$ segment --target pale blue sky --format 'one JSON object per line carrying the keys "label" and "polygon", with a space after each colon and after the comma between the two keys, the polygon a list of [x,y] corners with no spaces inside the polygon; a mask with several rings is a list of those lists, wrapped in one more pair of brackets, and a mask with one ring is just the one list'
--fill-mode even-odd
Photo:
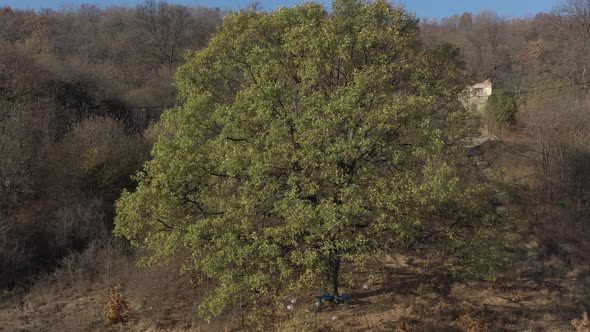
{"label": "pale blue sky", "polygon": [[[403,3],[408,10],[416,13],[418,17],[443,17],[467,11],[476,12],[485,9],[492,9],[501,15],[510,17],[529,16],[542,11],[550,11],[560,0],[395,0],[394,3]],[[49,8],[58,9],[64,6],[77,6],[83,3],[90,3],[102,6],[116,5],[133,6],[144,1],[140,0],[46,0],[0,0],[0,6],[9,6],[19,8],[34,9]],[[251,0],[169,0],[169,2],[179,3],[187,5],[196,5],[234,9],[242,8],[253,1]],[[264,9],[275,9],[282,6],[291,6],[306,1],[300,0],[260,0]],[[330,0],[315,0],[320,3],[329,4]]]}

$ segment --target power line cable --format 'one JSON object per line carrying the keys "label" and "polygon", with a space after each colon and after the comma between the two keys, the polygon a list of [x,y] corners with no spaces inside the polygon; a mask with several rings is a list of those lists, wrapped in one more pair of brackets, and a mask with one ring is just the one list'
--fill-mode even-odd
{"label": "power line cable", "polygon": [[511,93],[516,94],[524,94],[538,92],[554,90],[568,88],[579,86],[586,85],[589,83],[587,82],[581,82],[583,83],[565,85],[561,86],[552,87],[536,89],[530,90],[518,91],[514,91]]}
{"label": "power line cable", "polygon": [[[170,108],[178,106],[179,105],[174,105],[170,104],[172,105],[160,105],[132,106],[124,106],[124,108],[128,110],[137,109],[161,109]],[[111,107],[103,105],[102,106],[89,108],[91,109],[98,110],[105,109],[109,109],[113,108]]]}
{"label": "power line cable", "polygon": [[166,108],[170,108],[178,106],[179,105],[153,105],[151,106],[143,106],[125,107],[128,109],[154,109],[158,108],[162,109]]}
{"label": "power line cable", "polygon": [[[586,85],[590,84],[590,82],[581,82],[583,83],[572,84],[552,87],[535,89],[530,90],[518,91],[511,91],[512,94],[526,94],[530,93],[539,92],[569,88],[573,87]],[[124,108],[129,109],[163,109],[175,107],[180,106],[176,104],[170,104],[168,105],[156,105],[134,106],[127,106]],[[109,106],[101,106],[91,109],[109,109]]]}

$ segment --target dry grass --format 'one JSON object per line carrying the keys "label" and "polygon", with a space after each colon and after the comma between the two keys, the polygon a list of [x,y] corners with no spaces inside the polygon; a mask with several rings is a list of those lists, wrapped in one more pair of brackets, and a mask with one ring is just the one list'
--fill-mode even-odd
{"label": "dry grass", "polygon": [[278,330],[295,331],[476,331],[567,331],[572,329],[571,321],[586,297],[583,290],[586,282],[583,270],[571,270],[567,265],[555,260],[544,263],[535,252],[523,252],[521,257],[514,262],[509,273],[499,276],[495,282],[475,282],[457,281],[446,287],[424,285],[443,279],[424,271],[431,271],[428,262],[416,260],[410,265],[398,263],[394,260],[387,264],[385,273],[366,290],[361,287],[345,289],[342,291],[353,295],[353,299],[348,306],[326,306],[314,312],[311,305],[297,308],[288,321],[282,324]]}
{"label": "dry grass", "polygon": [[[523,331],[529,330],[548,331],[569,331],[574,326],[586,327],[584,318],[572,321],[584,309],[584,305],[590,298],[584,290],[589,278],[588,269],[572,269],[559,260],[543,261],[542,256],[535,253],[541,248],[527,243],[512,264],[510,273],[499,276],[495,282],[456,282],[440,286],[445,279],[436,272],[426,260],[401,256],[387,261],[379,274],[357,273],[355,283],[348,283],[343,292],[351,294],[353,298],[348,305],[328,305],[318,308],[313,304],[313,297],[300,296],[294,308],[277,317],[274,325],[269,325],[267,330],[296,331]],[[59,289],[51,291],[51,284],[44,284],[43,300],[32,301],[32,294],[24,298],[26,303],[23,307],[4,305],[0,311],[1,331],[235,331],[244,330],[227,316],[210,324],[194,319],[194,303],[179,279],[174,287],[162,287],[158,301],[157,284],[164,286],[166,276],[173,281],[169,270],[163,267],[160,271],[143,269],[126,273],[128,279],[122,278],[126,291],[124,296],[121,288],[110,295],[112,311],[120,313],[112,321],[128,320],[126,324],[104,325],[104,286],[84,288],[68,292]],[[40,290],[35,290],[34,296],[40,296]],[[132,307],[134,312],[122,313]]]}
{"label": "dry grass", "polygon": [[573,319],[571,323],[575,327],[576,331],[577,332],[590,332],[590,319],[587,312],[583,312],[582,319]]}

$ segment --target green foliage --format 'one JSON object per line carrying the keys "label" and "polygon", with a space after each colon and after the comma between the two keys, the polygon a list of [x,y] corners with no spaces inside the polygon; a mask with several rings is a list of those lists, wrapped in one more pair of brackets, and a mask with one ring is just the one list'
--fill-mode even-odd
{"label": "green foliage", "polygon": [[125,192],[117,204],[116,233],[153,253],[146,262],[155,263],[177,252],[188,252],[183,268],[197,271],[216,286],[198,309],[203,316],[216,315],[234,305],[247,304],[259,312],[281,297],[319,289],[338,280],[339,265],[350,269],[360,257],[389,250],[401,250],[427,244],[426,248],[450,241],[455,245],[438,247],[440,251],[453,251],[468,242],[473,231],[490,223],[485,188],[466,185],[457,168],[463,148],[457,144],[469,128],[465,125],[467,116],[456,97],[465,85],[457,50],[447,44],[428,52],[419,43],[417,19],[383,1],[370,2],[346,0],[335,1],[330,14],[319,4],[307,4],[270,13],[245,12],[229,15],[206,49],[190,55],[176,75],[176,85],[185,104],[163,114],[161,133],[152,153],[154,157],[136,177],[140,184],[135,192]]}
{"label": "green foliage", "polygon": [[517,121],[516,116],[518,111],[518,107],[515,100],[513,96],[507,94],[501,91],[495,91],[488,99],[485,110],[488,115],[495,121],[495,123],[501,126],[514,126]]}

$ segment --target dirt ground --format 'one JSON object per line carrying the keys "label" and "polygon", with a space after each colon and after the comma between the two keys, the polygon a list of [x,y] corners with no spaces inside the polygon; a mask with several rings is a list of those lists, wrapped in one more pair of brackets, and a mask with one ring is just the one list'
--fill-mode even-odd
{"label": "dirt ground", "polygon": [[[571,268],[556,260],[542,261],[529,256],[516,263],[510,271],[493,282],[452,282],[434,274],[425,273],[424,265],[414,263],[410,265],[403,260],[389,259],[381,277],[368,281],[355,289],[343,289],[344,293],[352,294],[352,300],[346,305],[324,304],[320,309],[313,303],[313,299],[299,299],[284,320],[275,329],[289,331],[573,331],[572,319],[581,317],[590,304],[590,271]],[[163,324],[153,324],[145,320],[145,313],[140,305],[132,305],[133,309],[128,323],[107,326],[103,317],[104,297],[96,290],[89,289],[84,297],[79,291],[59,296],[24,296],[15,294],[11,297],[5,295],[0,306],[0,331],[65,331],[208,331],[225,330],[219,326],[191,325],[170,311]]]}

